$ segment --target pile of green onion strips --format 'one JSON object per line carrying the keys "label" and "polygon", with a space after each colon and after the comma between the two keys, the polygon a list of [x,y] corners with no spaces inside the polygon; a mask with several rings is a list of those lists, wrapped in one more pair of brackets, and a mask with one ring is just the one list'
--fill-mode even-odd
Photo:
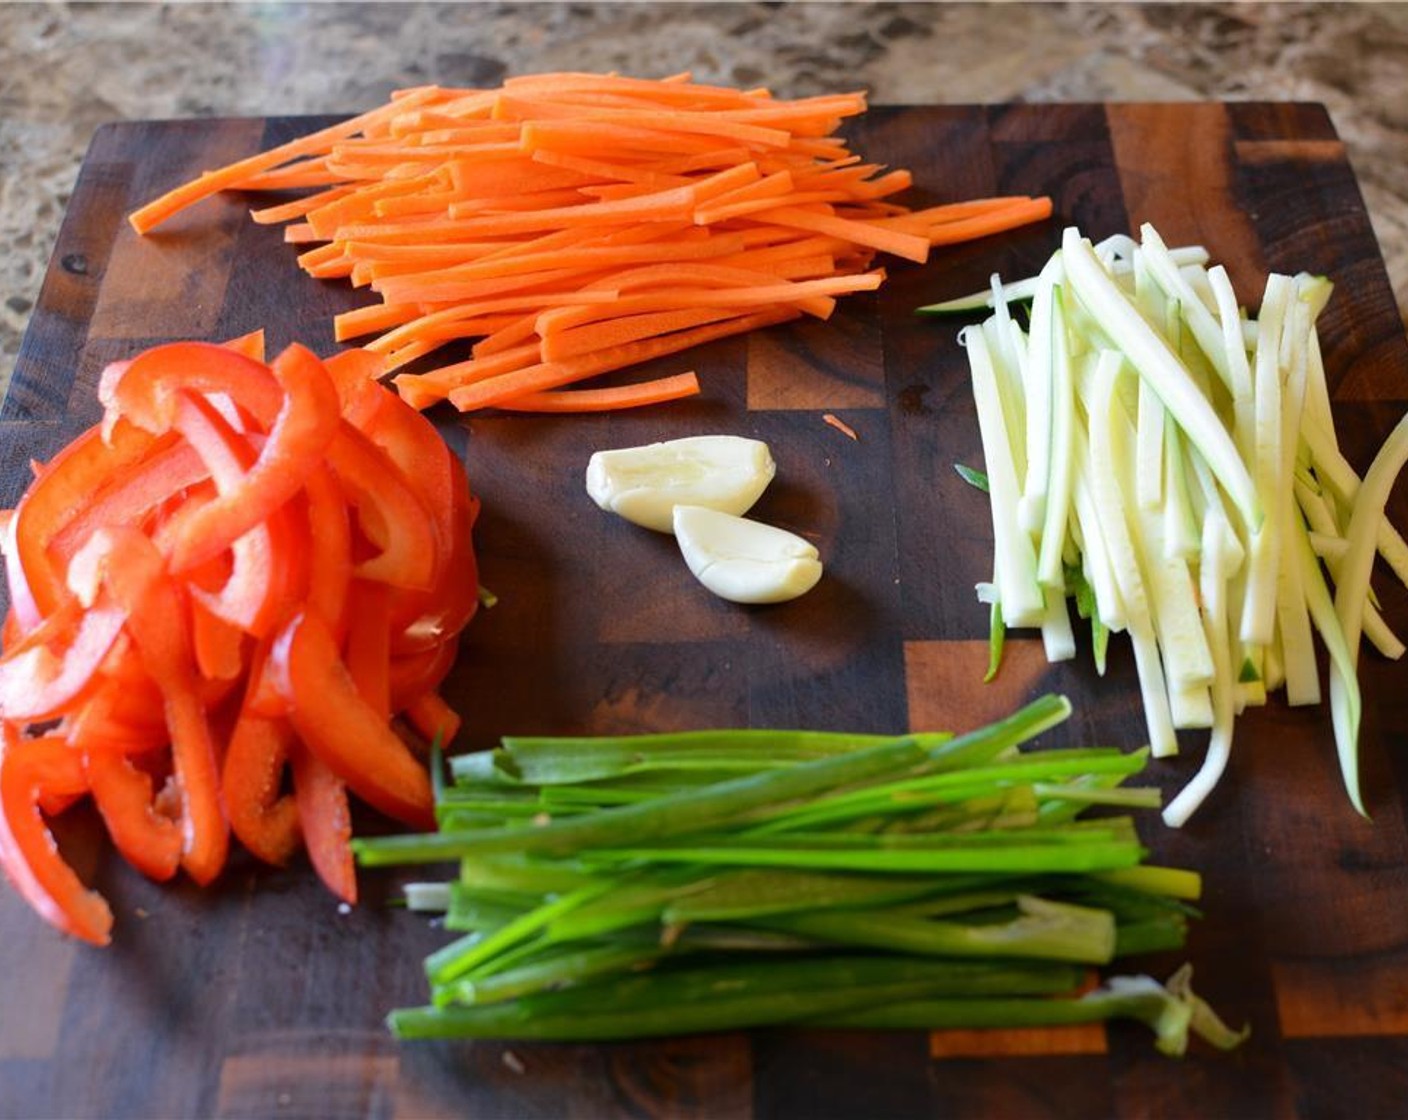
{"label": "pile of green onion strips", "polygon": [[804,731],[730,730],[587,739],[505,738],[498,749],[453,759],[453,780],[437,787],[437,833],[362,839],[353,843],[363,866],[458,862],[457,877],[407,888],[411,908],[439,912],[458,937],[426,959],[430,1003],[392,1012],[389,1025],[398,1037],[602,1040],[775,1026],[915,1029],[1041,1026],[1130,1018],[1150,1025],[1161,1050],[1181,1054],[1192,1032],[1226,1048],[1239,1041],[1189,989],[1185,971],[1164,985],[1146,976],[1115,977],[1090,991],[1090,972],[1133,955],[1181,949],[1201,882],[1195,872],[1148,865],[1130,811],[1158,806],[1158,791],[1123,784],[1144,769],[1147,751],[1030,747],[1031,741],[1069,716],[1067,700],[1047,695],[999,722],[961,736],[914,734],[893,737]]}

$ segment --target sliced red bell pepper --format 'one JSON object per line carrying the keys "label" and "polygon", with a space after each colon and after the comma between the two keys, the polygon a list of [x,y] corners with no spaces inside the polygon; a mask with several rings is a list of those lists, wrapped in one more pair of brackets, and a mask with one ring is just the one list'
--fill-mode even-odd
{"label": "sliced red bell pepper", "polygon": [[310,861],[322,881],[335,896],[349,904],[355,904],[358,896],[355,863],[351,848],[352,824],[346,784],[312,751],[295,739],[289,751],[299,821],[304,842]]}
{"label": "sliced red bell pepper", "polygon": [[50,555],[56,564],[64,566],[95,529],[105,526],[141,524],[150,513],[173,498],[183,497],[187,489],[208,477],[208,470],[194,448],[184,442],[172,442],[154,446],[147,456],[126,471],[109,480],[103,488],[91,494],[85,503],[54,537],[49,547]]}
{"label": "sliced red bell pepper", "polygon": [[21,722],[38,722],[56,717],[67,707],[79,700],[96,684],[97,674],[122,630],[124,619],[123,611],[107,606],[96,606],[82,615],[71,632],[53,646],[33,645],[0,660],[0,717]]}
{"label": "sliced red bell pepper", "polygon": [[201,677],[209,681],[234,681],[243,677],[249,640],[241,628],[216,615],[200,599],[193,599],[191,606],[192,637],[196,666]]}
{"label": "sliced red bell pepper", "polygon": [[353,582],[350,594],[352,608],[345,644],[345,661],[347,669],[358,692],[383,723],[391,719],[389,670],[390,654],[389,614],[390,610],[390,590],[386,585],[358,580]]}
{"label": "sliced red bell pepper", "polygon": [[388,398],[396,396],[377,382],[385,367],[385,359],[363,349],[350,349],[339,352],[324,360],[324,365],[337,387],[343,416],[358,429],[365,430],[370,419]]}
{"label": "sliced red bell pepper", "polygon": [[29,758],[32,765],[31,772],[38,788],[38,804],[41,812],[49,818],[60,814],[88,793],[88,785],[81,752],[71,749],[63,735],[52,733],[30,739]]}
{"label": "sliced red bell pepper", "polygon": [[40,810],[42,759],[51,748],[43,740],[23,740],[15,726],[7,721],[0,721],[0,863],[13,885],[35,911],[56,928],[98,946],[109,943],[114,916],[104,898],[85,887],[61,855]]}
{"label": "sliced red bell pepper", "polygon": [[122,421],[114,426],[106,443],[100,426],[85,431],[49,462],[16,507],[12,529],[23,578],[40,616],[50,613],[68,596],[62,566],[51,558],[48,548],[57,535],[112,478],[124,475],[150,451],[156,438]]}
{"label": "sliced red bell pepper", "polygon": [[[217,594],[194,588],[193,593],[214,614],[259,637],[275,628],[290,603],[300,597],[301,552],[294,537],[293,522],[281,508],[234,540],[229,549],[234,561],[229,579]],[[205,462],[221,496],[237,492],[254,457],[253,449],[203,397],[179,393],[175,406],[178,427]],[[188,505],[176,516],[182,520],[199,515],[199,509]],[[184,524],[174,525],[174,539],[181,539]]]}
{"label": "sliced red bell pepper", "polygon": [[[320,461],[341,423],[337,389],[319,359],[303,346],[294,345],[285,350],[270,367],[283,395],[281,407],[258,456],[238,481],[226,486],[220,478],[220,496],[183,522],[170,562],[173,573],[183,572],[225,551],[243,534],[263,522],[301,490],[308,472]],[[175,423],[180,427],[183,411],[177,407]]]}
{"label": "sliced red bell pepper", "polygon": [[301,740],[359,797],[395,820],[426,830],[434,827],[433,798],[428,775],[406,745],[359,693],[327,627],[318,616],[305,612],[294,618],[275,640],[269,660],[275,683],[289,704],[291,718]]}
{"label": "sliced red bell pepper", "polygon": [[422,694],[405,707],[404,715],[417,732],[429,742],[438,744],[442,747],[448,746],[457,735],[462,724],[461,718],[443,699],[438,692],[430,691]]}
{"label": "sliced red bell pepper", "polygon": [[115,846],[128,862],[149,878],[160,881],[170,879],[181,865],[182,837],[178,822],[160,812],[154,802],[155,793],[151,775],[133,766],[128,756],[123,751],[97,746],[86,751],[84,761],[87,778],[95,803]]}
{"label": "sliced red bell pepper", "polygon": [[352,578],[351,522],[341,488],[328,467],[320,465],[308,473],[305,484],[305,508],[310,546],[306,553],[309,565],[307,607],[322,618],[339,641],[345,632],[349,590]]}
{"label": "sliced red bell pepper", "polygon": [[222,788],[232,830],[249,851],[264,862],[284,866],[297,848],[300,837],[299,811],[293,797],[281,791],[284,771],[294,739],[293,729],[285,719],[263,717],[247,707],[240,714],[230,738],[222,769]]}
{"label": "sliced red bell pepper", "polygon": [[456,639],[450,638],[440,644],[406,656],[393,658],[390,668],[391,710],[400,713],[426,692],[437,690],[453,666],[458,652]]}
{"label": "sliced red bell pepper", "polygon": [[224,395],[255,419],[265,432],[272,428],[283,402],[283,392],[267,365],[222,345],[198,342],[176,342],[150,348],[129,362],[110,365],[100,379],[99,398],[105,409],[105,424],[111,425],[118,416],[145,432],[160,434],[169,431],[175,424],[179,397],[186,393]]}
{"label": "sliced red bell pepper", "polygon": [[357,509],[359,529],[378,554],[357,563],[353,571],[359,577],[415,590],[432,587],[439,566],[436,536],[429,513],[413,487],[404,478],[385,453],[358,430],[344,421],[329,449],[328,460],[350,504]]}
{"label": "sliced red bell pepper", "polygon": [[3,647],[8,650],[15,639],[38,626],[44,617],[35,600],[24,571],[15,535],[17,524],[16,510],[6,510],[0,520],[0,549],[4,556],[6,582],[9,599]]}
{"label": "sliced red bell pepper", "polygon": [[[284,862],[301,839],[321,877],[341,899],[356,900],[349,793],[417,829],[434,827],[430,778],[389,717],[401,712],[429,738],[452,735],[458,719],[436,692],[455,660],[457,636],[478,605],[472,531],[476,508],[460,463],[428,422],[377,382],[383,359],[351,350],[322,364],[306,350],[290,349],[271,368],[263,364],[262,336],[254,334],[220,347],[184,343],[158,348],[105,370],[100,387],[105,419],[44,466],[15,512],[0,511],[10,605],[0,632],[0,716],[59,721],[43,752],[14,727],[9,763],[0,754],[0,860],[49,919],[94,941],[107,938],[112,915],[59,858],[43,817],[91,794],[121,852],[146,873],[164,879],[182,865],[198,882],[210,882],[224,865],[231,828],[259,858]],[[227,744],[217,743],[214,720],[224,731],[235,690],[244,690]]]}
{"label": "sliced red bell pepper", "polygon": [[76,752],[96,748],[119,750],[128,755],[146,754],[168,745],[161,692],[147,680],[136,687],[121,681],[106,679],[78,707],[64,718],[60,731]]}
{"label": "sliced red bell pepper", "polygon": [[156,547],[138,529],[108,529],[97,531],[79,555],[97,552],[105,586],[128,617],[126,623],[146,670],[162,692],[174,766],[181,802],[182,865],[200,885],[212,881],[224,866],[228,845],[228,826],[219,791],[219,771],[216,746],[198,688],[186,615],[175,587],[166,575]]}
{"label": "sliced red bell pepper", "polygon": [[452,537],[454,471],[459,462],[429,420],[394,394],[384,390],[383,404],[367,421],[362,429],[371,441],[382,449],[416,491],[430,514],[438,545],[437,558],[442,564],[447,559]]}
{"label": "sliced red bell pepper", "polygon": [[452,466],[451,476],[450,543],[448,562],[443,565],[435,586],[427,592],[398,591],[393,599],[392,630],[392,652],[401,656],[437,645],[458,635],[472,619],[478,608],[478,571],[471,535],[479,506],[478,501],[471,495],[462,464],[450,455]]}

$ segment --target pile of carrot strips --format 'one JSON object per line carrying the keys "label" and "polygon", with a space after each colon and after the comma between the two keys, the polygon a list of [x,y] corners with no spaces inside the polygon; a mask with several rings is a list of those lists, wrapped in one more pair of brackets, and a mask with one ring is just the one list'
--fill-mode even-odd
{"label": "pile of carrot strips", "polygon": [[[742,90],[695,83],[688,74],[661,79],[559,72],[509,78],[499,89],[414,88],[359,116],[201,176],[136,210],[130,221],[144,235],[183,209],[222,190],[309,192],[252,212],[257,223],[283,223],[300,265],[313,278],[344,278],[381,300],[335,317],[337,341],[366,338],[404,399],[420,410],[446,400],[463,412],[483,408],[569,412],[654,404],[699,392],[694,373],[583,390],[567,386],[727,336],[806,315],[827,319],[842,295],[875,290],[886,277],[874,260],[882,253],[922,264],[933,246],[976,239],[1049,217],[1050,199],[1014,195],[911,210],[892,198],[912,185],[910,173],[860,161],[836,130],[867,107],[860,92],[779,101],[764,89]],[[473,343],[465,360],[426,359],[460,340]]]}

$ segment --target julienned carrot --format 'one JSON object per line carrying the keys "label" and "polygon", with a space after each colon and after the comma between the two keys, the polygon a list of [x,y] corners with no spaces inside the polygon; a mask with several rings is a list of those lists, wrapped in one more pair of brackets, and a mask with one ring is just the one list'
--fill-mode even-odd
{"label": "julienned carrot", "polygon": [[399,303],[410,302],[442,306],[463,301],[477,301],[498,293],[563,291],[572,292],[586,282],[594,280],[604,274],[601,268],[577,267],[515,275],[497,276],[474,280],[420,283],[418,277],[392,277],[374,286],[382,297]]}
{"label": "julienned carrot", "polygon": [[[986,236],[1049,216],[1050,201],[1022,196],[973,200],[914,210],[892,200],[911,185],[910,172],[864,162],[835,131],[843,120],[865,112],[859,92],[782,101],[769,92],[696,84],[687,73],[659,79],[558,72],[509,78],[496,90],[417,87],[364,115],[201,176],[136,211],[131,220],[141,233],[217,191],[309,187],[308,196],[253,211],[259,223],[287,222],[284,240],[304,247],[298,264],[316,278],[345,278],[381,300],[335,318],[338,341],[376,334],[366,347],[380,356],[404,399],[422,409],[447,398],[461,410],[495,405],[509,410],[584,411],[651,403],[698,389],[694,377],[594,390],[562,391],[562,386],[716,337],[805,314],[827,316],[838,296],[875,287],[884,275],[873,264],[879,252],[922,263],[934,246]],[[471,360],[432,365],[436,351],[455,339],[473,339]]]}
{"label": "julienned carrot", "polygon": [[263,172],[271,170],[300,157],[320,152],[328,153],[336,140],[362,132],[417,104],[426,104],[442,98],[443,94],[437,87],[425,87],[403,98],[359,116],[256,155],[204,174],[149,203],[132,214],[131,223],[138,233],[147,233],[185,208]]}
{"label": "julienned carrot", "polygon": [[336,341],[343,342],[374,332],[387,330],[416,318],[420,313],[418,305],[400,305],[392,303],[370,305],[337,315],[334,320]]}
{"label": "julienned carrot", "polygon": [[260,191],[265,190],[290,190],[306,188],[327,188],[342,183],[345,178],[330,162],[318,161],[307,161],[296,166],[262,173],[233,184],[231,189]]}
{"label": "julienned carrot", "polygon": [[448,399],[462,411],[487,406],[525,393],[557,388],[605,372],[681,351],[706,342],[793,317],[797,313],[789,310],[761,312],[664,336],[624,344],[559,362],[546,362],[479,381],[451,392]]}
{"label": "julienned carrot", "polygon": [[834,212],[819,209],[811,210],[800,207],[782,206],[760,212],[761,218],[772,223],[809,231],[833,235],[845,240],[920,263],[927,259],[928,243],[924,238],[885,229],[872,223],[837,216]]}
{"label": "julienned carrot", "polygon": [[932,244],[940,245],[957,243],[1000,232],[1049,217],[1052,211],[1050,199],[1028,199],[1010,209],[981,215],[944,224],[931,231],[930,238]]}
{"label": "julienned carrot", "polygon": [[284,234],[284,241],[289,244],[311,244],[320,240],[307,222],[299,222],[285,227]]}
{"label": "julienned carrot", "polygon": [[523,345],[540,346],[539,341],[535,338],[537,313],[530,313],[520,317],[515,323],[506,326],[474,343],[472,349],[473,357],[477,359],[484,358],[510,350]]}
{"label": "julienned carrot", "polygon": [[714,288],[671,288],[618,298],[605,308],[593,303],[572,304],[557,311],[547,311],[538,318],[538,333],[545,343],[556,333],[602,320],[609,323],[642,313],[686,308],[717,307],[754,308],[775,305],[788,305],[823,318],[828,317],[834,305],[832,295],[877,289],[883,280],[882,272],[789,283],[780,283],[759,287]]}
{"label": "julienned carrot", "polygon": [[577,186],[586,186],[603,182],[639,183],[658,188],[688,185],[688,178],[680,172],[663,171],[658,167],[634,165],[628,162],[614,162],[543,149],[533,152],[531,161],[544,169],[534,173],[534,178],[545,176],[545,168],[555,168],[575,176]]}
{"label": "julienned carrot", "polygon": [[700,390],[696,374],[691,371],[636,384],[593,389],[558,390],[529,393],[498,402],[497,408],[507,411],[555,412],[561,413],[607,411],[631,407],[640,407],[680,399],[698,394]]}
{"label": "julienned carrot", "polygon": [[534,341],[484,357],[446,365],[428,373],[419,375],[403,374],[395,380],[396,386],[403,397],[419,409],[446,398],[451,391],[464,385],[512,371],[529,367],[540,360],[541,354],[538,342]]}
{"label": "julienned carrot", "polygon": [[614,317],[602,322],[561,330],[544,337],[541,346],[541,355],[545,361],[556,362],[603,349],[735,317],[738,312],[733,308],[696,308],[675,309]]}
{"label": "julienned carrot", "polygon": [[[715,237],[690,241],[633,245],[583,246],[537,253],[525,253],[509,257],[494,257],[436,268],[433,256],[426,259],[427,268],[404,278],[407,283],[426,284],[496,278],[555,269],[582,267],[598,268],[661,261],[682,261],[724,256],[744,252],[745,245],[738,235],[723,234]],[[349,249],[349,254],[355,259],[357,254]],[[393,297],[382,287],[383,294]]]}
{"label": "julienned carrot", "polygon": [[467,304],[459,304],[426,314],[395,328],[369,344],[367,348],[373,352],[386,352],[410,342],[425,338],[443,327],[486,314],[505,311],[536,312],[542,308],[562,304],[611,304],[619,295],[615,288],[607,288],[600,290],[583,290],[561,293],[534,292],[526,295],[501,297],[495,300],[482,300]]}
{"label": "julienned carrot", "polygon": [[351,194],[355,188],[345,185],[332,188],[278,205],[250,211],[251,219],[260,224],[277,224],[293,221],[306,215],[313,210]]}

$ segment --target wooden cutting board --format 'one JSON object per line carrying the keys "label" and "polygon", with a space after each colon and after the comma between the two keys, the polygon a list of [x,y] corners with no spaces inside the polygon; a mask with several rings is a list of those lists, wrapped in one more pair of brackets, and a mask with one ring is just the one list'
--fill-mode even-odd
{"label": "wooden cutting board", "polygon": [[[594,732],[727,725],[966,729],[1049,689],[1069,693],[1077,714],[1052,740],[1137,745],[1144,735],[1130,653],[1118,639],[1104,680],[1085,661],[1047,668],[1035,637],[1012,634],[1000,679],[983,686],[987,615],[972,590],[991,570],[987,506],[951,469],[982,458],[956,325],[917,319],[915,306],[1035,271],[1071,222],[1096,239],[1152,220],[1170,244],[1203,242],[1253,305],[1267,270],[1326,272],[1337,286],[1320,328],[1343,442],[1359,470],[1408,404],[1408,343],[1345,151],[1322,107],[1292,104],[877,108],[852,129],[867,158],[913,169],[918,202],[1007,193],[1052,194],[1053,221],[895,268],[879,296],[850,298],[830,323],[782,327],[704,347],[687,358],[705,386],[700,400],[611,417],[437,416],[485,503],[477,538],[484,580],[501,602],[474,622],[447,688],[476,747],[505,732]],[[1142,1028],[925,1035],[771,1031],[604,1046],[394,1044],[381,1027],[386,1010],[424,999],[420,959],[445,939],[422,918],[390,908],[396,877],[365,875],[366,905],[342,914],[303,864],[275,872],[239,855],[215,889],[150,885],[122,866],[81,809],[62,822],[61,842],[118,913],[115,945],[99,952],[64,941],[0,889],[0,1116],[685,1116],[782,1118],[834,1116],[1370,1116],[1402,1110],[1408,1090],[1408,670],[1366,653],[1363,766],[1373,824],[1355,817],[1340,790],[1327,713],[1272,706],[1243,718],[1226,784],[1185,831],[1143,822],[1155,859],[1205,873],[1205,911],[1184,954],[1142,963],[1161,976],[1190,958],[1199,990],[1234,1024],[1251,1023],[1252,1040],[1229,1056],[1198,1047],[1181,1063],[1158,1056]],[[223,339],[263,325],[274,348],[294,339],[331,351],[329,317],[366,297],[298,273],[278,230],[249,223],[246,199],[216,198],[142,240],[124,222],[132,207],[197,172],[311,128],[311,120],[215,120],[111,125],[98,132],[79,179],[0,420],[0,503],[14,504],[29,468],[97,417],[95,379],[105,363],[169,338]],[[731,431],[767,439],[781,468],[757,515],[815,538],[828,565],[824,583],[793,605],[744,610],[710,598],[690,577],[668,541],[599,513],[582,490],[590,450],[707,431]],[[1204,740],[1187,735],[1184,757],[1154,766],[1154,779],[1171,792],[1196,769]],[[1408,597],[1383,584],[1388,620],[1408,632]],[[821,420],[829,411],[855,428],[855,442]],[[1402,486],[1394,513],[1408,527]]]}

